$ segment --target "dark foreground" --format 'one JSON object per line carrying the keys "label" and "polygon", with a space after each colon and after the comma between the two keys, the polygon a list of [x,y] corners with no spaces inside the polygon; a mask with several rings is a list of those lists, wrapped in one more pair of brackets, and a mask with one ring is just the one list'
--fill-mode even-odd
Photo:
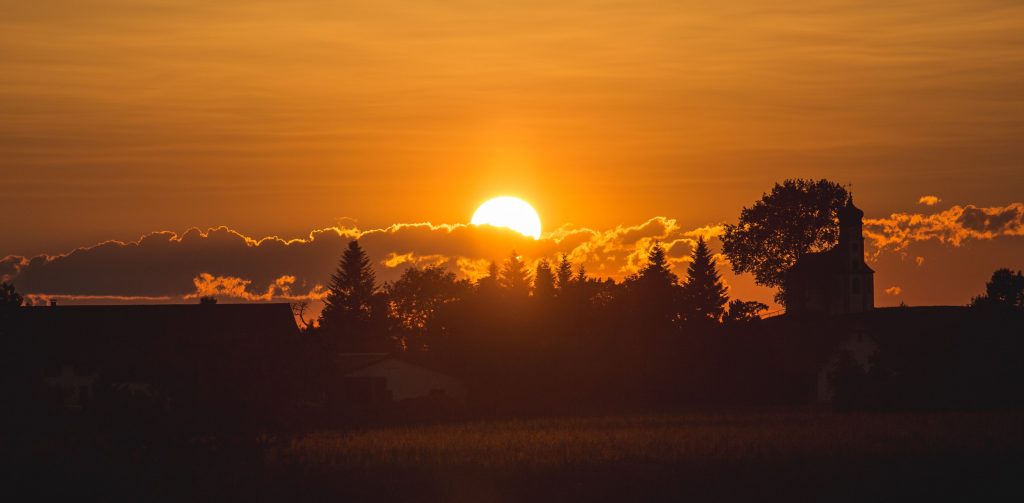
{"label": "dark foreground", "polygon": [[603,417],[513,420],[318,432],[287,436],[264,434],[237,438],[205,436],[186,439],[96,436],[83,441],[83,432],[27,444],[22,441],[4,455],[18,466],[5,474],[4,490],[35,496],[73,496],[78,501],[121,499],[207,499],[304,500],[308,499],[454,501],[591,500],[672,500],[677,498],[854,501],[902,498],[951,500],[1020,501],[1024,498],[1024,411],[951,413],[849,414],[798,412],[692,413]]}

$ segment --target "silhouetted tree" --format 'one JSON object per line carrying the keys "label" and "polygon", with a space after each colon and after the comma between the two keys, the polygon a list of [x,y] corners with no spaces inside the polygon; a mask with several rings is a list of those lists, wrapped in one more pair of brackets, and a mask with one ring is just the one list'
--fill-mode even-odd
{"label": "silhouetted tree", "polygon": [[406,269],[398,280],[387,286],[386,290],[392,315],[404,331],[415,340],[405,337],[403,347],[422,349],[430,344],[427,338],[431,330],[433,322],[439,311],[447,304],[455,302],[467,295],[470,288],[467,282],[457,280],[455,275],[441,266],[430,266],[421,269],[415,267]]}
{"label": "silhouetted tree", "polygon": [[563,292],[569,285],[572,280],[573,274],[572,265],[564,253],[560,258],[555,270],[555,286],[559,292]]}
{"label": "silhouetted tree", "polygon": [[0,283],[0,309],[6,309],[20,307],[23,305],[24,299],[16,290],[15,285],[5,282]]}
{"label": "silhouetted tree", "polygon": [[1020,271],[1014,272],[1007,268],[1000,268],[993,273],[990,281],[986,283],[986,291],[984,295],[973,298],[971,304],[975,307],[991,307],[1024,309],[1024,274]]}
{"label": "silhouetted tree", "polygon": [[0,285],[0,335],[5,335],[12,330],[11,324],[17,309],[23,305],[24,299],[17,291],[14,285],[3,281]]}
{"label": "silhouetted tree", "polygon": [[534,276],[534,296],[541,301],[548,301],[555,296],[555,279],[548,260],[541,259],[537,264]]}
{"label": "silhouetted tree", "polygon": [[478,278],[475,283],[478,293],[495,292],[499,287],[498,282],[500,274],[499,268],[496,262],[491,261],[488,267],[487,275]]}
{"label": "silhouetted tree", "polygon": [[343,254],[335,273],[331,277],[331,281],[319,322],[321,331],[348,349],[366,349],[370,345],[370,339],[383,334],[373,334],[383,328],[380,320],[383,316],[384,300],[377,295],[378,291],[375,275],[369,258],[356,240],[352,240]]}
{"label": "silhouetted tree", "polygon": [[647,263],[637,273],[627,278],[624,282],[631,300],[630,310],[638,317],[637,322],[646,325],[645,329],[667,329],[666,323],[674,323],[681,315],[680,290],[677,276],[669,267],[665,248],[656,241],[648,252]]}
{"label": "silhouetted tree", "polygon": [[666,249],[659,242],[655,242],[648,252],[647,262],[636,275],[631,278],[631,281],[645,284],[658,285],[659,288],[666,288],[678,285],[678,277],[670,268],[667,259]]}
{"label": "silhouetted tree", "polygon": [[745,301],[736,299],[729,302],[728,309],[723,318],[723,322],[728,323],[746,323],[760,320],[760,313],[768,309],[768,305],[755,301]]}
{"label": "silhouetted tree", "polygon": [[582,263],[578,266],[576,274],[573,281],[580,284],[588,282],[588,277],[587,272],[585,267]]}
{"label": "silhouetted tree", "polygon": [[848,199],[847,191],[841,186],[828,180],[791,179],[775,185],[769,194],[765,194],[751,207],[742,209],[738,223],[726,225],[723,237],[723,253],[728,257],[735,273],[753,273],[756,283],[764,286],[781,288],[775,297],[781,301],[784,275],[804,253],[826,250],[838,241],[838,213]]}
{"label": "silhouetted tree", "polygon": [[691,256],[692,260],[687,271],[687,278],[682,287],[681,293],[685,308],[685,316],[690,321],[717,321],[721,319],[728,299],[727,290],[716,267],[716,262],[706,242],[703,237],[699,237]]}
{"label": "silhouetted tree", "polygon": [[529,295],[530,287],[530,274],[521,258],[516,251],[512,251],[508,259],[507,258],[499,276],[499,283],[506,292],[513,297],[525,297]]}
{"label": "silhouetted tree", "polygon": [[312,321],[306,320],[305,315],[310,303],[308,299],[303,299],[291,303],[290,305],[292,312],[300,326],[300,330],[304,332],[309,331],[312,325]]}

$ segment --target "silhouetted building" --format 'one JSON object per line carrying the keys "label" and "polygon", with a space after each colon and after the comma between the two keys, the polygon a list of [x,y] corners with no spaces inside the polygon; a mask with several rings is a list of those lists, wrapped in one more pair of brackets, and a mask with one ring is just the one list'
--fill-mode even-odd
{"label": "silhouetted building", "polygon": [[785,282],[785,301],[787,313],[792,314],[816,313],[837,314],[869,312],[874,306],[874,294],[873,271],[864,260],[864,241],[862,223],[864,213],[854,205],[851,195],[839,213],[840,230],[838,244],[830,250],[803,255],[787,274]]}
{"label": "silhouetted building", "polygon": [[423,362],[416,362],[383,353],[343,353],[338,356],[337,363],[342,377],[339,381],[341,399],[356,405],[379,405],[407,400],[430,399],[445,399],[464,404],[467,394],[466,387],[457,379],[436,369],[425,366]]}
{"label": "silhouetted building", "polygon": [[81,410],[101,408],[129,400],[144,400],[160,410],[178,410],[191,417],[229,420],[234,416],[245,415],[246,419],[261,420],[284,409],[296,379],[294,373],[299,335],[289,304],[135,305],[28,307],[20,309],[17,334],[27,345],[25,370],[32,381],[44,383],[58,395],[66,408]]}

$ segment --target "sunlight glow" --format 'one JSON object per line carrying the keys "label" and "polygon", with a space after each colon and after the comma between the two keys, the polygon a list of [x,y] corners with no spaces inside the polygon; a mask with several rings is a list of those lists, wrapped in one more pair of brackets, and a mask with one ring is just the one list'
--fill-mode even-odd
{"label": "sunlight glow", "polygon": [[476,211],[471,220],[472,225],[489,225],[508,228],[535,239],[539,239],[541,232],[541,222],[538,214],[530,204],[518,198],[507,196],[502,196],[491,199],[482,204]]}

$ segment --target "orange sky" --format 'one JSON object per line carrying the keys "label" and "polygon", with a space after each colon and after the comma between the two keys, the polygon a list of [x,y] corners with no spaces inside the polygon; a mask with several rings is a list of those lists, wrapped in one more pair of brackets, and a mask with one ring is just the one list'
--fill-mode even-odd
{"label": "orange sky", "polygon": [[[535,204],[548,230],[566,225],[606,231],[664,215],[686,230],[731,221],[775,181],[790,177],[825,177],[851,184],[869,219],[902,213],[936,214],[959,205],[1006,209],[1024,198],[1024,5],[1017,1],[809,1],[659,2],[327,1],[70,0],[0,1],[0,196],[15,213],[0,220],[0,256],[54,254],[112,239],[132,241],[149,232],[226,225],[248,236],[306,237],[311,230],[337,225],[372,229],[405,222],[466,223],[478,203],[496,194],[515,194]],[[879,256],[880,289],[898,285],[911,302],[960,302],[970,298],[994,264],[1022,268],[1020,235],[1002,231],[953,246],[933,240]],[[966,278],[957,284],[930,284],[915,256],[943,259]],[[942,199],[933,207],[917,203],[924,194]]]}

